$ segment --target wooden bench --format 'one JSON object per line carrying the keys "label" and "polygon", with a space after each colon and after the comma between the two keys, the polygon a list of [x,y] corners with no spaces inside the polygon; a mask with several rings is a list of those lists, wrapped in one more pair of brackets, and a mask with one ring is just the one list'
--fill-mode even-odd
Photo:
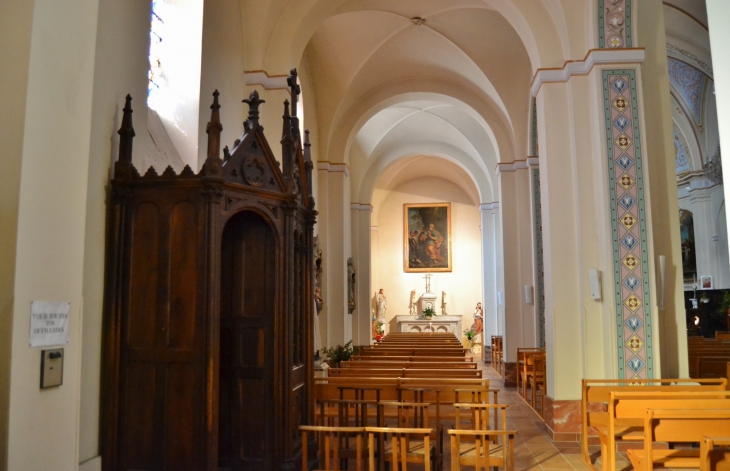
{"label": "wooden bench", "polygon": [[730,363],[730,356],[702,356],[697,359],[698,378],[728,378],[728,363]]}
{"label": "wooden bench", "polygon": [[359,361],[345,361],[340,363],[340,368],[398,368],[435,369],[465,369],[476,370],[478,365],[474,362],[467,362],[459,361],[453,362],[449,361],[435,362],[407,361],[375,360],[361,360]]}
{"label": "wooden bench", "polygon": [[482,371],[477,369],[444,369],[434,368],[424,369],[406,368],[396,369],[374,368],[356,368],[347,367],[343,368],[330,368],[327,375],[331,377],[344,376],[383,377],[397,377],[407,378],[414,377],[431,378],[435,377],[444,378],[482,378]]}
{"label": "wooden bench", "polygon": [[350,359],[351,362],[360,361],[407,361],[430,362],[442,362],[447,361],[451,363],[456,362],[474,363],[473,358],[468,356],[450,356],[446,360],[441,356],[414,356],[410,355],[400,356],[402,355],[383,357],[379,356],[375,357],[368,355],[353,355]]}
{"label": "wooden bench", "polygon": [[700,446],[700,471],[730,471],[730,430],[725,437],[711,437],[703,436]]}
{"label": "wooden bench", "polygon": [[[436,389],[440,390],[440,403],[450,405],[457,401],[457,391],[462,390],[477,391],[481,390],[493,395],[492,403],[496,403],[498,399],[498,389],[489,388],[489,380],[477,378],[470,379],[460,378],[393,378],[371,377],[331,377],[327,378],[315,378],[315,400],[334,399],[358,399],[352,395],[342,395],[342,388],[352,389],[375,388],[379,389],[379,398],[383,401],[389,400],[394,401],[398,400],[398,389],[407,389],[421,388]],[[432,397],[426,397],[425,402],[433,401]],[[375,399],[374,393],[370,399]]]}
{"label": "wooden bench", "polygon": [[668,392],[713,391],[721,391],[727,388],[727,379],[704,379],[698,380],[688,379],[582,379],[581,417],[581,452],[582,460],[587,466],[592,467],[588,446],[588,433],[590,427],[606,427],[608,423],[607,405],[612,391],[642,392],[660,392],[668,388],[675,388]]}
{"label": "wooden bench", "polygon": [[644,427],[644,449],[628,449],[628,456],[636,471],[652,471],[655,465],[659,465],[665,468],[700,468],[700,449],[679,449],[657,450],[653,448],[654,442],[687,443],[700,443],[703,436],[727,434],[730,429],[730,410],[704,409],[688,409],[672,410],[648,409],[645,414]]}
{"label": "wooden bench", "polygon": [[603,471],[615,469],[615,454],[617,441],[638,441],[643,440],[644,434],[643,426],[645,417],[645,413],[648,408],[675,409],[700,409],[705,408],[730,410],[730,393],[725,391],[681,392],[642,392],[640,387],[632,391],[611,391],[608,403],[608,425],[604,427],[598,427],[599,436],[601,441],[601,451]]}

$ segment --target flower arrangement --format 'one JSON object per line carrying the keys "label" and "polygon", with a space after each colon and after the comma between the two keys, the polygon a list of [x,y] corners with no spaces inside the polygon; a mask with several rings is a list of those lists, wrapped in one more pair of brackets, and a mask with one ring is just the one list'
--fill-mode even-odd
{"label": "flower arrangement", "polygon": [[472,329],[468,329],[464,331],[465,337],[466,335],[467,340],[471,341],[475,338],[477,334],[475,330]]}
{"label": "flower arrangement", "polygon": [[425,307],[422,312],[424,317],[430,319],[434,314],[435,316],[435,310],[432,308],[434,307]]}
{"label": "flower arrangement", "polygon": [[352,344],[352,339],[343,346],[339,345],[330,348],[324,347],[321,351],[327,356],[329,364],[337,368],[342,361],[348,361],[351,357],[353,355],[354,351]]}

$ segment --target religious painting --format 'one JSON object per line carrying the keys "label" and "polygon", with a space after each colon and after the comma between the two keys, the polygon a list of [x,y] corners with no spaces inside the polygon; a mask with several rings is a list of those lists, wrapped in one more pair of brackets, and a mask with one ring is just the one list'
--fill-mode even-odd
{"label": "religious painting", "polygon": [[437,203],[433,204],[404,204],[404,272],[452,272],[451,229],[451,208],[450,203]]}
{"label": "religious painting", "polygon": [[700,279],[700,288],[703,290],[709,290],[713,289],[712,276],[701,276]]}
{"label": "religious painting", "polygon": [[693,217],[693,212],[680,209],[679,213],[680,219],[680,232],[682,255],[682,264],[684,283],[693,283],[696,281],[697,271]]}

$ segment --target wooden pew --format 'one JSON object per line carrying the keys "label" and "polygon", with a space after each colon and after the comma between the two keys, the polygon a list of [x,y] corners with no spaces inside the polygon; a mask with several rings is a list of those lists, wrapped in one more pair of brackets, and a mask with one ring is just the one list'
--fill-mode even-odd
{"label": "wooden pew", "polygon": [[528,352],[545,352],[545,348],[517,348],[517,389],[518,393],[523,394],[520,392],[522,387],[521,377],[521,373],[523,369],[525,361],[525,357]]}
{"label": "wooden pew", "polygon": [[642,392],[660,392],[668,388],[679,388],[669,390],[669,392],[712,391],[721,391],[727,388],[727,379],[639,379],[582,379],[581,417],[581,452],[582,460],[588,467],[593,467],[588,449],[588,433],[590,427],[606,427],[608,423],[607,405],[612,391]]}
{"label": "wooden pew", "polygon": [[438,369],[477,369],[478,365],[474,362],[456,361],[443,361],[439,362],[429,361],[425,362],[412,360],[406,361],[397,360],[393,361],[384,359],[384,360],[345,361],[340,363],[340,367],[363,368],[406,368],[429,369],[437,368]]}
{"label": "wooden pew", "polygon": [[645,414],[644,429],[644,449],[628,449],[628,456],[636,471],[651,471],[656,464],[666,468],[700,468],[700,449],[680,449],[656,450],[652,447],[654,442],[686,443],[700,443],[703,436],[727,434],[730,429],[730,410],[704,409],[688,409],[672,410],[648,409]]}
{"label": "wooden pew", "polygon": [[700,471],[730,471],[730,431],[725,437],[710,437],[704,436],[700,445]]}
{"label": "wooden pew", "polygon": [[699,365],[702,358],[711,357],[726,357],[730,358],[730,339],[716,338],[711,338],[707,339],[700,337],[688,339],[689,373],[691,377],[700,377]]}
{"label": "wooden pew", "polygon": [[[356,399],[351,395],[342,393],[342,388],[378,388],[381,401],[398,400],[398,389],[408,388],[409,389],[420,388],[439,389],[440,403],[449,405],[454,403],[457,398],[457,391],[463,390],[476,391],[483,391],[493,394],[493,404],[498,400],[498,389],[489,388],[489,380],[485,378],[394,378],[372,377],[339,377],[315,378],[315,399]],[[425,398],[426,402],[433,399]]]}
{"label": "wooden pew", "polygon": [[352,377],[356,376],[363,377],[384,377],[407,378],[411,377],[426,378],[482,378],[482,371],[477,369],[438,369],[434,368],[428,369],[414,369],[408,368],[396,369],[374,368],[346,368],[330,368],[328,371],[328,377],[348,376]]}
{"label": "wooden pew", "polygon": [[699,378],[724,378],[728,379],[728,363],[730,363],[730,356],[703,356],[698,358],[698,362],[697,366]]}
{"label": "wooden pew", "polygon": [[615,453],[617,441],[635,441],[642,440],[644,436],[643,426],[645,417],[645,413],[648,408],[673,409],[730,409],[730,393],[725,391],[681,392],[642,392],[640,387],[634,387],[634,391],[611,391],[608,403],[608,425],[604,427],[598,427],[599,437],[601,441],[601,454],[604,471],[615,469]]}
{"label": "wooden pew", "polygon": [[438,362],[436,363],[447,361],[451,363],[456,362],[474,363],[473,357],[466,356],[462,357],[458,356],[450,356],[447,360],[441,356],[413,356],[409,355],[405,356],[381,356],[375,357],[367,355],[353,355],[350,359],[351,362],[360,361],[407,361],[430,362]]}

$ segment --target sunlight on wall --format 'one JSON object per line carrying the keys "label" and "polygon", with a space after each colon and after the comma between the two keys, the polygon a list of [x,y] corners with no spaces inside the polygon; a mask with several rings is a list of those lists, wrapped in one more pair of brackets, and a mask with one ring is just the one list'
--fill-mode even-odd
{"label": "sunlight on wall", "polygon": [[150,37],[150,63],[148,97],[148,106],[158,113],[170,138],[184,162],[197,169],[198,121],[201,66],[203,0],[153,0],[152,5]]}

